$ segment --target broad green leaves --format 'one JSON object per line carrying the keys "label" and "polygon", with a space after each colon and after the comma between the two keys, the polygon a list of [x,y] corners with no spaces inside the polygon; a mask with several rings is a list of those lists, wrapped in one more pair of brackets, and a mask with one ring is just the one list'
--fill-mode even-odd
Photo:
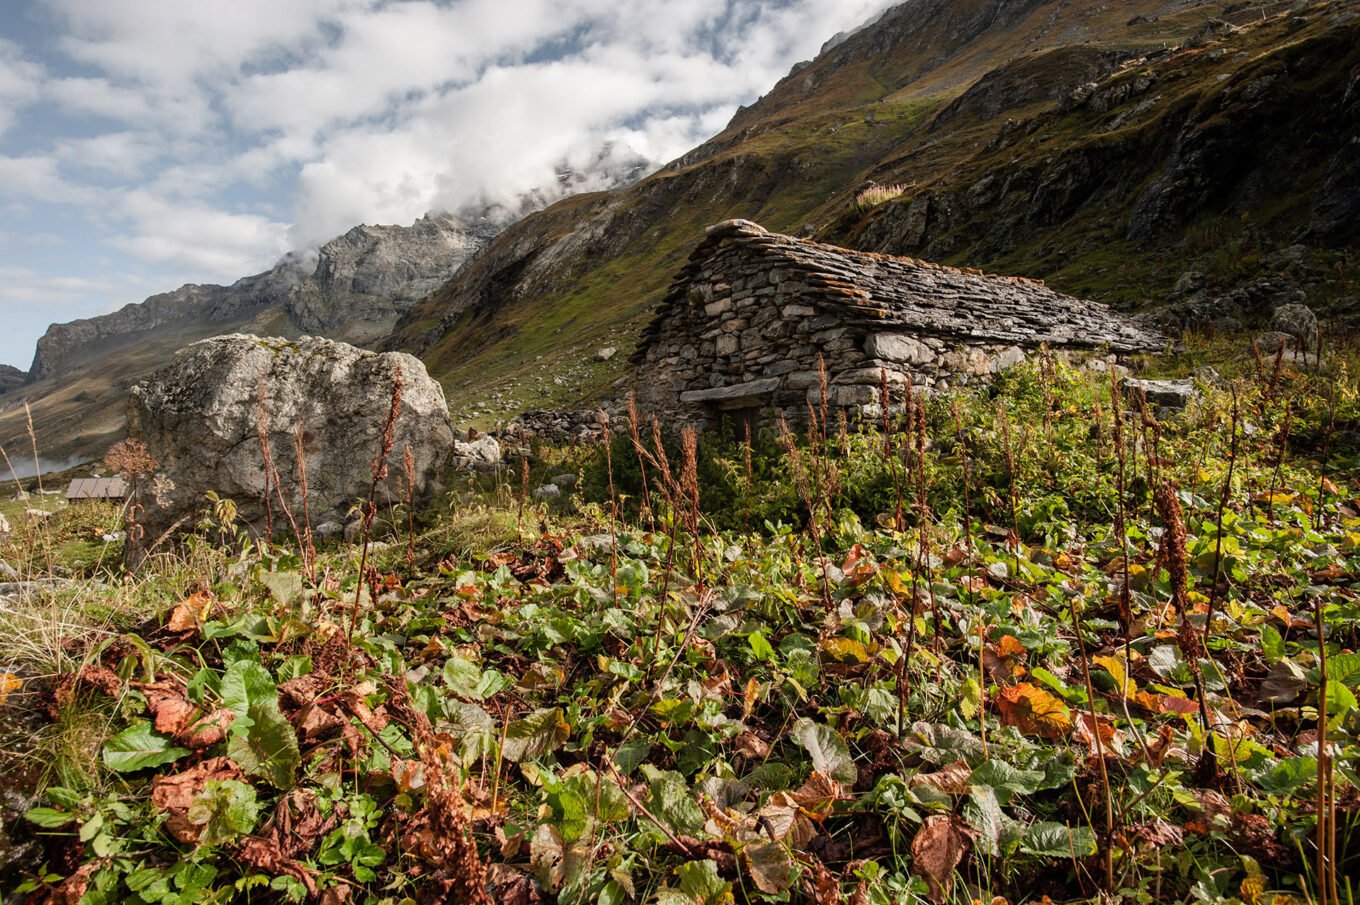
{"label": "broad green leaves", "polygon": [[241,660],[232,664],[222,678],[221,693],[224,706],[234,714],[228,739],[227,753],[246,773],[261,776],[277,788],[284,789],[291,787],[301,758],[293,726],[281,715],[278,706],[278,693],[272,678],[263,666],[251,660]]}
{"label": "broad green leaves", "polygon": [[845,740],[832,728],[803,717],[795,722],[790,733],[791,737],[806,749],[816,770],[844,784],[851,785],[855,782],[857,771]]}
{"label": "broad green leaves", "polygon": [[108,768],[117,772],[133,772],[173,762],[191,753],[186,749],[172,746],[171,740],[165,736],[155,732],[150,722],[142,721],[133,724],[110,739],[105,745],[103,751],[103,761]]}
{"label": "broad green leaves", "polygon": [[536,760],[545,756],[560,747],[570,735],[570,729],[561,710],[554,708],[539,711],[527,718],[511,722],[506,729],[503,747],[503,755],[509,761],[519,763]]}

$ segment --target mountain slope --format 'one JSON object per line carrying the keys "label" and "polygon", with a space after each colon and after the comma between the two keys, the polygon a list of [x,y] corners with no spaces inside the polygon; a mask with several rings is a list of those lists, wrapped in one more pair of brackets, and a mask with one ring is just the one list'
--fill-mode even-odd
{"label": "mountain slope", "polygon": [[[524,219],[491,243],[445,286],[407,313],[386,345],[420,353],[446,385],[456,415],[487,421],[525,408],[570,405],[599,398],[624,371],[623,356],[596,364],[590,352],[604,345],[629,347],[684,258],[712,222],[740,216],[777,231],[813,233],[821,240],[892,253],[910,253],[1051,280],[1061,289],[1115,302],[1140,300],[1172,283],[1186,262],[1181,251],[1205,217],[1236,218],[1246,198],[1261,218],[1260,253],[1298,238],[1300,206],[1314,205],[1351,172],[1324,178],[1325,165],[1349,145],[1345,129],[1319,132],[1317,123],[1347,122],[1342,105],[1355,38],[1355,3],[1071,3],[1040,0],[912,0],[798,68],[708,143],[627,189],[570,200]],[[899,184],[900,199],[867,211],[852,202],[866,179]],[[1263,163],[1243,171],[1213,163],[1240,144]],[[1311,169],[1300,173],[1281,165],[1304,144]],[[1351,241],[1345,225],[1315,241],[1333,247]],[[1259,178],[1267,163],[1280,168],[1285,186]],[[1305,66],[1312,53],[1341,66]],[[1296,115],[1310,124],[1302,135],[1288,128]],[[1209,170],[1215,186],[1192,192]],[[1345,224],[1344,208],[1330,214],[1332,224]],[[1200,146],[1216,128],[1222,140]],[[1165,175],[1160,208],[1155,182]]]}

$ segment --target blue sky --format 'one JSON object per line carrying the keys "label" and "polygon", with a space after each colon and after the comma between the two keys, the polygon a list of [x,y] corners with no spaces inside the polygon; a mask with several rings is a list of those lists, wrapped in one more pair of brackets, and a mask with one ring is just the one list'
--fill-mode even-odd
{"label": "blue sky", "polygon": [[891,4],[888,0],[184,0],[0,0],[0,314],[0,361],[27,369],[36,339],[49,323],[96,315],[188,282],[227,282],[268,268],[285,252],[314,246],[358,223],[408,223],[429,211],[455,210],[475,200],[512,201],[526,191],[553,186],[560,161],[587,171],[605,143],[660,165],[720,130],[740,103],[749,103],[834,34],[855,27]]}

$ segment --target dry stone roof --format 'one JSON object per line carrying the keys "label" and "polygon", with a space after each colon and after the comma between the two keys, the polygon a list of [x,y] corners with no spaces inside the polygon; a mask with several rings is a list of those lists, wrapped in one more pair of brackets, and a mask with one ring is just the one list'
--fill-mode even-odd
{"label": "dry stone roof", "polygon": [[66,500],[93,499],[122,499],[126,496],[127,488],[125,480],[120,477],[105,477],[101,478],[78,478],[73,480],[67,490],[66,495]]}
{"label": "dry stone roof", "polygon": [[1097,348],[1107,346],[1115,352],[1156,351],[1164,346],[1163,338],[1100,304],[1063,295],[1034,280],[988,275],[976,270],[955,268],[908,258],[861,252],[770,232],[747,220],[729,220],[711,227],[673,283],[654,320],[643,333],[640,351],[658,334],[665,318],[675,307],[685,304],[690,282],[705,273],[707,261],[729,242],[763,259],[791,284],[799,284],[798,296],[840,312],[845,323],[964,342]]}

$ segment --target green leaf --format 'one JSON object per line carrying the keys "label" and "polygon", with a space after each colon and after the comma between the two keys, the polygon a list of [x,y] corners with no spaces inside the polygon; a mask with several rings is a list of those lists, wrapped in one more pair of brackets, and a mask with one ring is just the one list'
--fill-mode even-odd
{"label": "green leaf", "polygon": [[1351,652],[1332,655],[1328,657],[1328,683],[1335,682],[1351,687],[1355,687],[1360,684],[1360,653]]}
{"label": "green leaf", "polygon": [[741,851],[748,871],[756,887],[762,892],[768,895],[777,895],[785,891],[792,885],[794,874],[794,864],[788,848],[779,841],[761,841],[744,846]]}
{"label": "green leaf", "polygon": [[260,581],[269,591],[271,595],[281,606],[288,607],[302,601],[304,594],[304,584],[301,574],[291,572],[267,572],[260,575]]}
{"label": "green leaf", "polygon": [[46,807],[35,807],[24,814],[25,819],[34,824],[46,828],[57,828],[67,825],[76,819],[76,815],[69,812]]}
{"label": "green leaf", "polygon": [[1285,654],[1284,641],[1278,630],[1268,624],[1261,625],[1260,638],[1263,652],[1267,661],[1273,663],[1283,658]]}
{"label": "green leaf", "polygon": [[1279,795],[1291,794],[1316,779],[1318,768],[1317,758],[1313,757],[1294,757],[1283,761],[1256,779],[1256,785],[1266,792]]}
{"label": "green leaf", "polygon": [[985,762],[975,769],[969,779],[970,784],[977,786],[987,786],[995,789],[1002,804],[1007,804],[1014,795],[1031,795],[1042,787],[1046,777],[1042,771],[1019,769],[1005,762],[993,759]]}
{"label": "green leaf", "polygon": [[977,832],[974,843],[978,851],[985,855],[996,856],[1000,854],[999,841],[1005,820],[995,790],[988,786],[979,785],[972,788],[969,800],[964,804],[963,817]]}
{"label": "green leaf", "polygon": [[960,691],[959,708],[965,719],[971,719],[977,715],[980,709],[982,698],[982,690],[978,680],[970,676],[963,683]]}
{"label": "green leaf", "polygon": [[506,730],[502,753],[506,759],[516,763],[536,760],[559,748],[570,737],[570,729],[561,709],[548,709],[538,711],[529,717],[510,723]]}
{"label": "green leaf", "polygon": [[1039,822],[1030,827],[1021,839],[1020,850],[1028,854],[1058,858],[1083,857],[1095,854],[1097,849],[1095,834],[1088,827],[1069,827],[1063,824],[1054,822]]}
{"label": "green leaf", "polygon": [[651,750],[651,745],[644,740],[634,738],[619,746],[614,756],[614,761],[621,773],[628,775],[647,759]]}
{"label": "green leaf", "polygon": [[243,720],[248,721],[252,718],[252,709],[258,709],[268,700],[277,710],[277,688],[267,669],[257,662],[243,659],[232,663],[222,678],[220,688],[223,705],[234,714],[233,727],[240,725]]}
{"label": "green leaf", "polygon": [[108,741],[103,750],[103,761],[108,768],[117,772],[132,772],[169,763],[189,754],[187,749],[171,746],[171,739],[155,732],[150,721],[141,721],[130,726]]}
{"label": "green leaf", "polygon": [[227,753],[245,772],[262,777],[278,788],[285,789],[293,786],[296,770],[301,758],[294,729],[278,710],[278,693],[272,678],[261,664],[247,660],[241,660],[232,664],[222,678],[221,691],[223,704],[236,716],[231,725]]}
{"label": "green leaf", "polygon": [[747,636],[747,642],[757,660],[766,661],[771,661],[775,659],[775,653],[774,649],[760,632],[754,632]]}
{"label": "green leaf", "polygon": [[260,808],[254,787],[236,780],[207,780],[203,789],[190,804],[187,815],[190,822],[202,828],[199,839],[199,845],[218,845],[233,842],[252,831],[257,823]]}
{"label": "green leaf", "polygon": [[1329,725],[1336,725],[1351,710],[1357,707],[1358,702],[1355,693],[1339,682],[1329,678],[1326,688],[1327,706]]}
{"label": "green leaf", "polygon": [[643,771],[650,778],[649,807],[653,813],[669,824],[672,830],[680,835],[697,833],[704,825],[705,817],[689,787],[678,774],[644,766]]}
{"label": "green leaf", "polygon": [[794,724],[790,736],[808,751],[815,769],[846,785],[853,784],[857,777],[857,772],[846,742],[835,729],[815,722],[807,718],[801,718]]}
{"label": "green leaf", "polygon": [[719,878],[717,864],[711,860],[697,861],[693,861],[680,866],[677,870],[680,891],[695,905],[719,905],[733,900],[731,883]]}
{"label": "green leaf", "polygon": [[260,776],[279,789],[288,789],[294,784],[296,769],[301,759],[295,733],[290,723],[276,709],[271,712],[267,710],[256,711],[250,729],[237,732],[234,723],[228,740],[227,753],[247,774]]}

